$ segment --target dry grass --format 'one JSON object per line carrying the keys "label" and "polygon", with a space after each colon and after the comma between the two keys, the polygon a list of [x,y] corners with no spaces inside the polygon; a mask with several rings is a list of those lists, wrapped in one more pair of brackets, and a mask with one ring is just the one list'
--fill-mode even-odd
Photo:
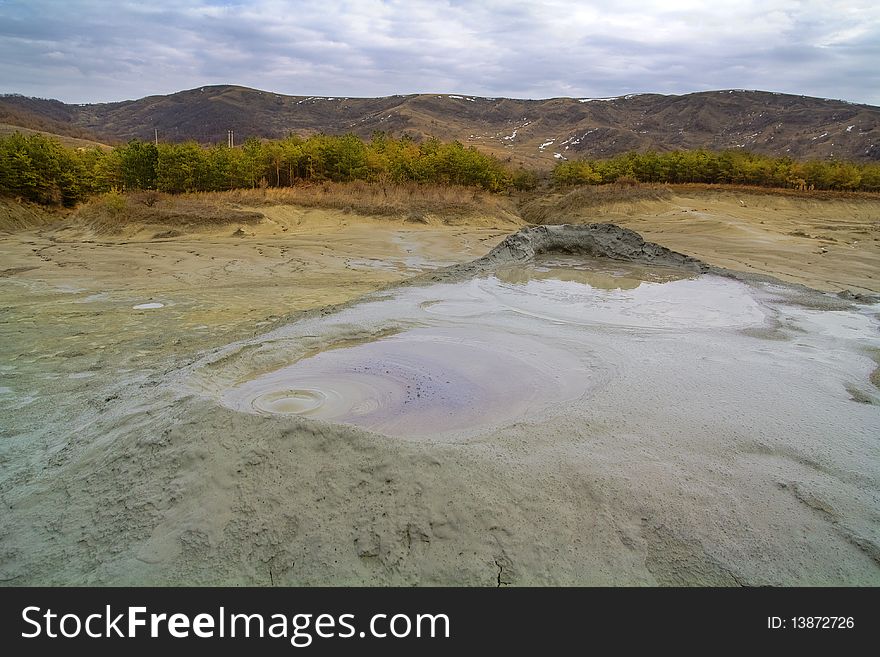
{"label": "dry grass", "polygon": [[263,218],[261,213],[234,208],[228,204],[199,198],[195,195],[168,195],[155,192],[137,192],[129,194],[110,192],[80,205],[72,214],[72,218],[103,230],[113,230],[132,223],[168,225],[186,227],[227,224],[232,223],[257,223]]}
{"label": "dry grass", "polygon": [[218,225],[231,223],[244,224],[260,222],[262,214],[252,209],[264,206],[288,205],[330,209],[361,215],[395,217],[418,223],[428,223],[428,214],[443,219],[472,217],[477,215],[516,218],[514,204],[509,197],[472,188],[428,185],[386,185],[356,181],[351,183],[323,183],[284,188],[246,189],[223,192],[206,192],[172,195],[155,192],[137,192],[126,194],[111,192],[84,203],[74,211],[73,218],[103,230],[111,230],[133,223],[188,227]]}
{"label": "dry grass", "polygon": [[286,188],[253,189],[173,195],[155,192],[109,193],[82,204],[72,212],[47,209],[9,200],[0,205],[0,230],[10,231],[70,219],[110,232],[131,224],[151,224],[182,228],[258,223],[263,215],[253,209],[263,206],[289,205],[337,210],[344,213],[400,218],[414,223],[428,223],[431,216],[445,222],[465,222],[478,216],[540,224],[562,222],[572,219],[580,220],[601,208],[637,212],[639,205],[668,199],[677,194],[756,195],[820,201],[880,201],[880,194],[824,191],[804,191],[728,185],[685,184],[681,185],[621,184],[579,187],[558,191],[544,189],[526,193],[494,194],[475,188],[435,185],[370,183],[356,181],[349,183],[315,183]]}
{"label": "dry grass", "polygon": [[569,217],[579,217],[590,211],[601,207],[628,206],[633,208],[642,203],[669,199],[673,195],[716,196],[761,196],[769,198],[779,197],[809,201],[868,201],[875,202],[880,200],[880,193],[870,192],[849,192],[825,190],[808,191],[785,188],[771,188],[754,186],[688,183],[690,184],[650,184],[628,182],[624,184],[587,185],[560,191],[544,191],[523,196],[519,204],[519,212],[522,219],[531,224],[558,223]]}
{"label": "dry grass", "polygon": [[11,232],[44,226],[62,221],[67,214],[66,210],[55,208],[51,209],[25,201],[16,200],[0,197],[0,231]]}
{"label": "dry grass", "polygon": [[329,182],[297,185],[293,187],[273,188],[194,194],[189,196],[210,203],[227,203],[248,206],[275,205],[289,205],[333,209],[354,214],[403,217],[417,222],[428,213],[440,216],[480,214],[501,214],[514,212],[513,205],[508,197],[469,187],[419,184],[386,184],[355,181],[348,183],[337,183]]}
{"label": "dry grass", "polygon": [[569,216],[577,215],[584,210],[616,204],[629,204],[667,199],[672,196],[672,189],[665,185],[629,184],[616,184],[594,185],[577,187],[565,192],[544,192],[523,197],[519,209],[522,219],[532,224],[559,223]]}
{"label": "dry grass", "polygon": [[72,149],[83,148],[88,149],[97,148],[104,151],[112,150],[112,146],[99,142],[83,138],[79,138],[15,125],[4,123],[0,123],[0,137],[16,133],[20,133],[26,135],[39,134],[57,140],[64,146]]}
{"label": "dry grass", "polygon": [[59,208],[49,208],[24,201],[5,198],[0,197],[0,231],[11,232],[30,229],[48,225],[62,221],[69,211]]}
{"label": "dry grass", "polygon": [[801,190],[793,188],[780,188],[730,184],[685,183],[666,186],[671,190],[681,193],[694,192],[700,193],[733,194],[746,194],[760,196],[770,196],[806,199],[820,201],[842,200],[851,201],[867,200],[874,201],[880,200],[880,192],[825,190]]}

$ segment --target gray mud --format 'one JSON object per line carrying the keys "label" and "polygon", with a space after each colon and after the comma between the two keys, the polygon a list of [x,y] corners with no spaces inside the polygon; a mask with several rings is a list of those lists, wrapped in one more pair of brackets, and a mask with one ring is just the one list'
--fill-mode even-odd
{"label": "gray mud", "polygon": [[[704,273],[712,270],[710,266],[696,259],[644,240],[638,233],[612,224],[564,224],[560,225],[548,225],[525,228],[507,237],[485,256],[468,263],[452,266],[430,274],[431,280],[452,279],[475,275],[492,270],[500,265],[528,262],[543,255],[573,255],[602,258],[663,267],[675,267],[695,273]],[[416,284],[421,279],[417,278],[411,281]]]}
{"label": "gray mud", "polygon": [[[70,427],[28,451],[28,432],[12,434],[5,446],[0,577],[11,584],[184,584],[749,585],[880,585],[880,396],[871,379],[880,345],[879,306],[714,268],[641,239],[637,234],[608,224],[525,228],[473,263],[440,269],[348,304],[290,316],[259,335],[172,362],[159,376],[120,370],[93,384],[93,403],[68,409]],[[33,415],[40,401],[20,399],[12,421]]]}
{"label": "gray mud", "polygon": [[421,284],[426,281],[435,282],[457,280],[481,274],[514,263],[527,263],[544,255],[578,255],[664,268],[672,268],[698,274],[712,274],[750,283],[766,283],[783,287],[792,298],[797,293],[797,303],[830,310],[852,308],[854,303],[873,304],[880,302],[880,296],[845,292],[837,294],[823,293],[801,285],[783,282],[771,276],[750,272],[736,271],[710,265],[696,258],[682,254],[643,239],[637,232],[609,223],[575,224],[545,225],[525,228],[507,237],[486,255],[471,262],[452,266],[410,279],[405,284]]}

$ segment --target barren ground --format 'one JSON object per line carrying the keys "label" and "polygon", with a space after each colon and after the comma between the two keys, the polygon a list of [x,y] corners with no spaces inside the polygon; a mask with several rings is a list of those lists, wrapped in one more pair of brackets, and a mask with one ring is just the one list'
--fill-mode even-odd
{"label": "barren ground", "polygon": [[[112,231],[73,219],[54,224],[33,216],[6,220],[0,251],[0,491],[5,510],[0,525],[0,579],[11,584],[237,583],[314,584],[368,583],[565,584],[880,583],[877,447],[858,429],[839,436],[845,456],[823,449],[817,415],[803,442],[779,417],[768,425],[750,417],[751,434],[736,433],[736,408],[720,408],[721,421],[702,410],[693,417],[712,429],[708,448],[695,423],[671,424],[654,434],[633,416],[616,427],[571,414],[543,424],[525,421],[462,442],[440,445],[389,438],[335,425],[238,413],[170,385],[229,343],[252,340],[311,310],[311,316],[431,269],[478,258],[521,226],[506,215],[412,221],[315,208],[256,205],[242,208],[265,216],[259,223],[186,227],[133,223]],[[645,238],[717,266],[771,276],[824,291],[880,292],[880,201],[832,200],[679,190],[664,198],[559,210],[559,220],[611,222],[637,230]],[[878,425],[877,390],[869,385],[870,357],[853,367],[865,370],[856,391],[833,401],[862,428]],[[368,342],[382,331],[354,320],[334,337]],[[769,426],[789,433],[755,436]],[[602,398],[610,419],[615,400]]]}

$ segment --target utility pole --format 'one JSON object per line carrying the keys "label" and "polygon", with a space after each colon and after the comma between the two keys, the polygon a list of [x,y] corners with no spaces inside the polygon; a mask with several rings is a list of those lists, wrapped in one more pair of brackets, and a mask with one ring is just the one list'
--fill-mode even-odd
{"label": "utility pole", "polygon": [[154,142],[157,147],[158,145],[158,128],[154,129]]}
{"label": "utility pole", "polygon": [[232,130],[228,130],[227,133],[227,144],[229,148],[233,148],[234,146],[234,131]]}

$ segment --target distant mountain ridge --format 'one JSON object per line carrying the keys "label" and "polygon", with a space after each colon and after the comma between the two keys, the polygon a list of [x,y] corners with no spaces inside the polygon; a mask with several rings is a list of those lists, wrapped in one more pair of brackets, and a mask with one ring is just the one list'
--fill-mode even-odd
{"label": "distant mountain ridge", "polygon": [[563,159],[582,157],[606,157],[633,150],[714,149],[740,148],[763,154],[808,159],[838,158],[859,161],[880,161],[880,107],[841,101],[761,91],[727,90],[678,95],[636,94],[604,99],[570,98],[527,100],[443,94],[424,94],[370,98],[288,96],[237,86],[219,85],[122,102],[76,105],[15,95],[0,96],[0,121],[97,141],[118,142],[136,138],[152,140],[157,129],[161,140],[180,141],[191,139],[204,143],[226,142],[228,129],[234,130],[237,144],[248,137],[279,138],[291,133],[305,136],[321,132],[333,134],[352,132],[367,139],[377,130],[421,139],[430,136],[463,142],[525,166],[546,168]]}

